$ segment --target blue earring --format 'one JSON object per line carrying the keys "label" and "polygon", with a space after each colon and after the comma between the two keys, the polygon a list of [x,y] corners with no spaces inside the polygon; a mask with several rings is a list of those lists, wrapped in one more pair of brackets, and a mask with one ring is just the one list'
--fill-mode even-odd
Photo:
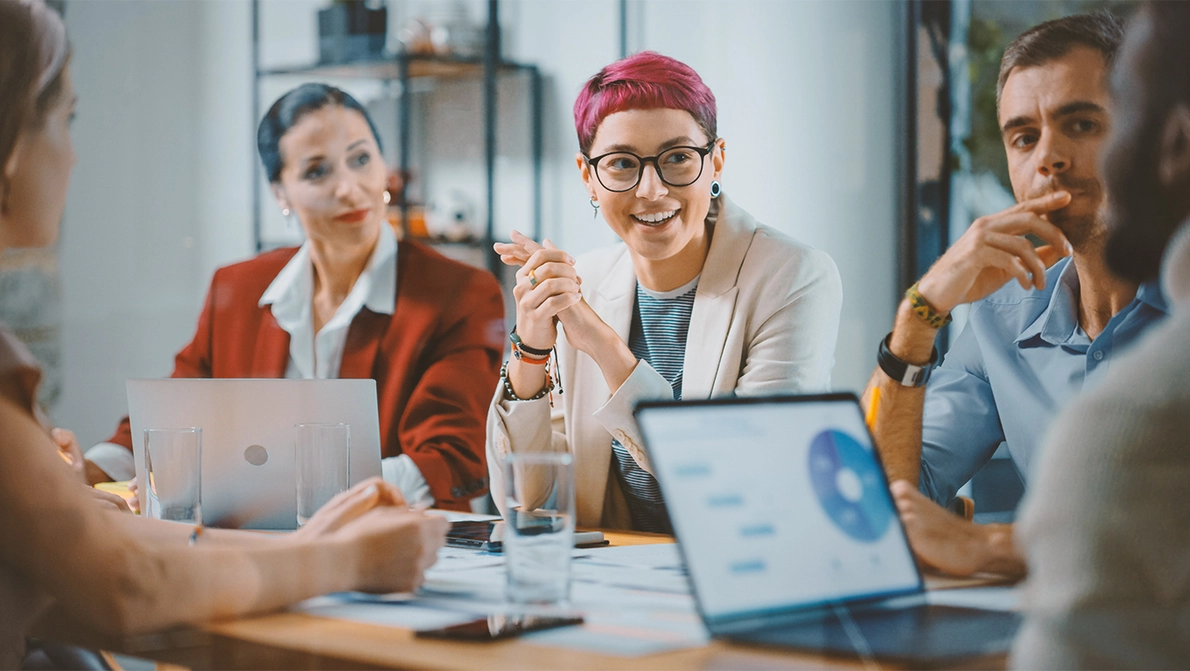
{"label": "blue earring", "polygon": [[716,180],[712,182],[710,190],[710,194],[712,198],[716,198],[720,196],[722,189],[720,183]]}

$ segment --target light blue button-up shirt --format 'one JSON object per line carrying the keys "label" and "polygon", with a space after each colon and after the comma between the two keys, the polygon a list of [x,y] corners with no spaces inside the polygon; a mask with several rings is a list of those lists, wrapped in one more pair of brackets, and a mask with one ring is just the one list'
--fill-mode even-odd
{"label": "light blue button-up shirt", "polygon": [[1026,484],[1046,429],[1062,407],[1088,384],[1094,384],[1104,376],[1112,361],[1169,314],[1165,300],[1156,281],[1141,285],[1134,300],[1113,317],[1093,342],[1078,324],[1078,277],[1073,263],[1065,258],[1047,271],[1046,290],[1023,290],[1015,280],[987,298],[972,305],[967,324],[928,383],[924,408],[920,491],[940,503],[946,503],[990,458],[1004,442],[1020,477]]}

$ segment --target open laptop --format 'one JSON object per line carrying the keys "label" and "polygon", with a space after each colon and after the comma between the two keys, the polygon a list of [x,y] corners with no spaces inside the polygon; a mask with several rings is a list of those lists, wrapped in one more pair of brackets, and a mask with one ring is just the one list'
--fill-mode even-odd
{"label": "open laptop", "polygon": [[[381,453],[375,380],[369,379],[300,380],[278,379],[179,379],[128,379],[127,389],[136,468],[139,482],[145,482],[143,429],[202,427],[202,456],[201,505],[204,525],[221,527],[283,530],[296,529],[295,423],[342,423],[350,425],[349,483],[353,484],[381,473]],[[139,488],[141,510],[146,510],[146,487]]]}
{"label": "open laptop", "polygon": [[828,395],[642,403],[635,411],[685,560],[702,619],[712,635],[736,641],[910,662],[917,666],[1008,651],[1020,620],[1016,613],[930,605],[925,602],[923,580],[914,561],[855,395]]}

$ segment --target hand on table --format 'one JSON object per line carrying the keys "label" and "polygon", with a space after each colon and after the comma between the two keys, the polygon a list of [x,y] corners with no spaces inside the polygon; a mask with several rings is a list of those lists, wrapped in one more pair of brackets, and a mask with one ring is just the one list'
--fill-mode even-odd
{"label": "hand on table", "polygon": [[339,493],[324,505],[300,528],[294,534],[295,538],[313,537],[333,533],[360,516],[377,507],[397,507],[407,510],[407,503],[397,487],[377,477],[373,477],[359,483],[346,491]]}
{"label": "hand on table", "polygon": [[60,428],[54,428],[51,432],[51,437],[58,446],[61,456],[71,468],[76,477],[89,486],[102,482],[108,482],[112,480],[111,476],[104,471],[98,466],[84,457],[76,436],[71,430]]}
{"label": "hand on table", "polygon": [[355,590],[379,593],[414,591],[423,583],[425,570],[436,562],[439,549],[444,546],[449,523],[445,517],[410,510],[394,506],[379,506],[371,509],[346,523],[335,534],[356,547],[354,555],[357,559]]}
{"label": "hand on table", "polygon": [[[1045,270],[1061,258],[1073,253],[1069,243],[1058,227],[1046,220],[1045,214],[1069,205],[1071,197],[1068,191],[1059,191],[1022,202],[1001,212],[976,219],[962,237],[940,257],[918,283],[919,292],[936,311],[946,314],[958,305],[977,301],[996,291],[1015,277],[1024,289],[1045,288]],[[1033,234],[1049,244],[1035,249],[1025,234]]]}
{"label": "hand on table", "polygon": [[132,509],[127,501],[119,495],[93,488],[88,486],[88,490],[95,501],[102,507],[110,509],[119,512],[133,513]]}
{"label": "hand on table", "polygon": [[[1002,525],[979,525],[953,514],[920,493],[914,485],[903,479],[891,482],[890,489],[910,544],[918,560],[926,566],[956,576],[964,577],[979,573],[995,573],[1010,576],[1023,576],[1024,562],[1016,555],[1011,542],[1011,529]],[[1007,544],[1003,541],[1007,532]]]}

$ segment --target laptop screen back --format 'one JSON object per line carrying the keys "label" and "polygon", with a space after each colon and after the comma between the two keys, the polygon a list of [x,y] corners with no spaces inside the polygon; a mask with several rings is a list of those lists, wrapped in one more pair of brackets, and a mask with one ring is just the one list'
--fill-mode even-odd
{"label": "laptop screen back", "polygon": [[637,416],[705,619],[710,622],[816,605],[919,590],[921,583],[856,400],[851,394],[830,396],[712,401],[687,404],[643,404]]}

